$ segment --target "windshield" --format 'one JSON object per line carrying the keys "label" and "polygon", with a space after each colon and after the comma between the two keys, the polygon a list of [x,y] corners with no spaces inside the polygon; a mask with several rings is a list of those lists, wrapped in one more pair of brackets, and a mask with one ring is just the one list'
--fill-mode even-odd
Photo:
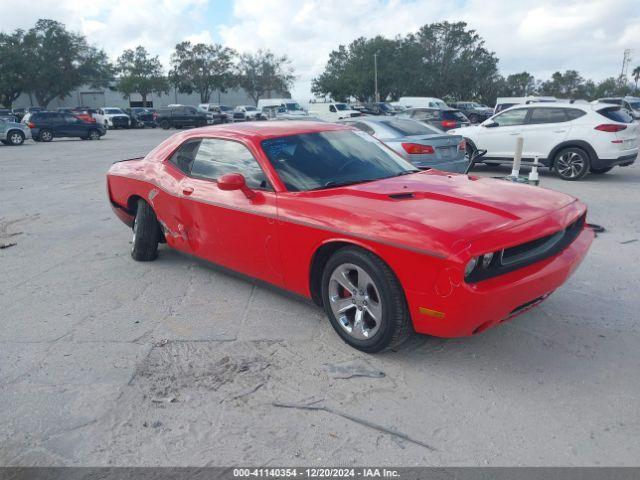
{"label": "windshield", "polygon": [[255,111],[257,110],[256,107],[251,106],[247,106],[245,107],[244,107],[246,111]]}
{"label": "windshield", "polygon": [[124,113],[122,110],[114,108],[108,108],[110,109],[106,109],[103,111],[107,114],[120,114]]}
{"label": "windshield", "polygon": [[342,111],[347,110],[348,108],[347,104],[341,103],[338,103],[334,104],[337,110]]}
{"label": "windshield", "polygon": [[425,135],[429,135],[439,133],[444,133],[436,129],[429,127],[419,122],[411,120],[407,120],[395,119],[396,120],[382,121],[380,123],[402,136]]}
{"label": "windshield", "polygon": [[295,103],[286,103],[285,105],[287,110],[290,111],[301,111],[303,110],[299,104],[294,102]]}
{"label": "windshield", "polygon": [[628,102],[631,108],[635,110],[640,110],[640,101],[635,101],[631,102]]}
{"label": "windshield", "polygon": [[365,132],[344,131],[328,131],[295,135],[266,140],[262,141],[262,147],[270,162],[289,191],[305,191],[332,187],[381,179],[405,174],[417,171],[414,167]]}

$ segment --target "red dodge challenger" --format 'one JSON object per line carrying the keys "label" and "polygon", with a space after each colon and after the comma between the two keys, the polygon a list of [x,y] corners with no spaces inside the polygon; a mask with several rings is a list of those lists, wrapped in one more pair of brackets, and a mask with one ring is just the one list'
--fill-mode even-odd
{"label": "red dodge challenger", "polygon": [[443,337],[465,336],[479,333],[537,305],[566,281],[585,256],[594,236],[585,223],[586,206],[570,195],[504,181],[432,170],[419,171],[371,136],[343,125],[295,121],[233,124],[189,130],[170,137],[143,158],[116,162],[107,173],[108,197],[117,216],[133,230],[132,257],[140,262],[156,259],[158,242],[312,299],[325,310],[336,332],[351,346],[370,353],[397,346],[413,331]]}

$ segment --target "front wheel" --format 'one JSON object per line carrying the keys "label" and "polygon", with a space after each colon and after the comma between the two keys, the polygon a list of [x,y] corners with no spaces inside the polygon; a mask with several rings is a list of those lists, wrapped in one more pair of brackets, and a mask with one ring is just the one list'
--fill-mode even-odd
{"label": "front wheel", "polygon": [[343,340],[351,346],[364,352],[373,353],[389,348],[398,347],[408,338],[412,331],[411,323],[402,287],[392,270],[377,256],[367,251],[353,247],[347,247],[337,251],[329,260],[324,269],[322,281],[322,296],[325,311],[334,329]]}
{"label": "front wheel", "polygon": [[590,172],[594,174],[603,174],[609,172],[614,167],[595,168],[591,167],[593,168],[590,168]]}
{"label": "front wheel", "polygon": [[89,139],[94,140],[100,140],[100,134],[98,130],[94,129],[91,129],[89,133]]}
{"label": "front wheel", "polygon": [[50,142],[52,141],[54,136],[52,132],[50,130],[44,129],[40,131],[39,136],[39,140],[43,142]]}
{"label": "front wheel", "polygon": [[157,258],[157,250],[160,237],[160,226],[154,211],[148,203],[139,198],[137,206],[133,229],[131,255],[134,260],[139,261],[151,261]]}
{"label": "front wheel", "polygon": [[164,119],[165,120],[161,120],[160,125],[161,128],[165,130],[169,129],[170,127],[170,123],[168,120]]}
{"label": "front wheel", "polygon": [[556,154],[554,162],[554,168],[559,177],[564,180],[571,181],[581,180],[589,171],[590,167],[590,161],[587,153],[582,149],[575,147],[570,147],[561,150]]}

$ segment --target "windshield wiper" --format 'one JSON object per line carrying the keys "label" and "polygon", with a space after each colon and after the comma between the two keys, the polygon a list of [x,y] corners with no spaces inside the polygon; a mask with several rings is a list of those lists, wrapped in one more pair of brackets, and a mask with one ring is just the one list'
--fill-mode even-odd
{"label": "windshield wiper", "polygon": [[399,174],[394,175],[395,177],[400,176],[416,173],[420,172],[422,170],[416,169],[412,169],[414,170],[408,170],[397,173]]}
{"label": "windshield wiper", "polygon": [[363,183],[376,180],[377,179],[359,179],[361,180],[356,180],[344,182],[339,183],[333,180],[326,182],[324,185],[310,189],[309,191],[320,190],[328,188],[334,188],[346,186],[361,183]]}

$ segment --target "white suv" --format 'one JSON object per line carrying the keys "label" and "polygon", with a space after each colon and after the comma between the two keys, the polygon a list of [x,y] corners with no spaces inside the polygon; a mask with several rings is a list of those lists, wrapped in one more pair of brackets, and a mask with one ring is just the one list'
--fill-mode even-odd
{"label": "white suv", "polygon": [[483,150],[487,151],[482,161],[486,163],[509,163],[513,161],[517,137],[524,138],[523,160],[530,161],[538,157],[541,164],[553,169],[563,180],[579,180],[588,173],[606,173],[615,166],[628,166],[634,162],[638,154],[640,127],[628,113],[616,106],[608,104],[556,103],[538,103],[511,107],[491,117],[479,125],[449,130],[448,134],[461,135],[467,139],[467,151]]}

